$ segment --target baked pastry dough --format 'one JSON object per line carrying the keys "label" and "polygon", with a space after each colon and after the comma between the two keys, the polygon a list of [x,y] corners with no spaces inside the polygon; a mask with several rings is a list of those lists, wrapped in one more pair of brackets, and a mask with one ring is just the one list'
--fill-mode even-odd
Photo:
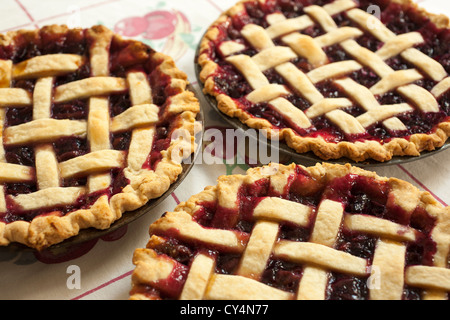
{"label": "baked pastry dough", "polygon": [[[191,153],[194,149],[194,129],[196,116],[200,109],[199,104],[193,93],[187,90],[187,76],[176,67],[172,59],[137,41],[124,39],[101,25],[86,29],[73,29],[54,25],[31,31],[22,30],[0,35],[0,115],[3,142],[0,147],[0,246],[16,242],[40,250],[78,234],[81,229],[90,228],[107,229],[126,212],[142,207],[151,199],[161,196],[178,177],[182,171],[179,152],[181,142],[186,156],[186,145]],[[188,141],[172,140],[171,135],[177,130],[186,130],[193,139]]]}
{"label": "baked pastry dough", "polygon": [[150,239],[146,247],[135,249],[133,261],[136,266],[132,276],[131,299],[208,299],[241,300],[280,299],[321,300],[326,299],[359,300],[367,299],[376,300],[448,299],[450,288],[450,270],[448,264],[450,237],[450,207],[444,207],[427,192],[423,192],[407,182],[394,178],[381,177],[372,172],[347,165],[318,164],[312,168],[294,164],[288,166],[272,164],[268,166],[248,170],[246,174],[220,177],[216,186],[211,186],[177,206],[173,212],[168,212],[150,226]]}
{"label": "baked pastry dough", "polygon": [[[329,1],[267,1],[245,0],[239,2],[220,16],[210,27],[201,42],[197,61],[200,69],[199,77],[205,93],[214,97],[221,112],[242,122],[249,127],[266,130],[269,137],[284,140],[290,148],[299,153],[312,152],[323,160],[346,158],[358,162],[370,159],[382,162],[391,160],[395,156],[418,156],[424,151],[431,151],[443,146],[450,134],[449,115],[449,66],[448,49],[449,20],[446,16],[429,14],[410,0],[370,1],[337,0]],[[368,13],[369,5],[377,5],[381,12],[381,21]]]}

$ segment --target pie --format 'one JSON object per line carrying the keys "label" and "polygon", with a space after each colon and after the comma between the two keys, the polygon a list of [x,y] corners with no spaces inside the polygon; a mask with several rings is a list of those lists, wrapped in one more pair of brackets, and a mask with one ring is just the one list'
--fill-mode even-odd
{"label": "pie", "polygon": [[219,110],[228,116],[237,118],[249,128],[265,130],[271,139],[282,140],[292,149],[301,154],[310,152],[325,160],[347,158],[357,163],[369,159],[380,162],[389,161],[395,156],[418,156],[424,151],[432,151],[443,146],[450,135],[450,37],[449,20],[446,16],[430,14],[409,0],[243,0],[225,12],[209,28],[201,42],[197,62],[200,70],[199,75],[205,93],[215,98]]}
{"label": "pie", "polygon": [[251,169],[245,175],[220,176],[217,186],[207,188],[180,205],[172,212],[167,212],[150,226],[150,239],[146,247],[135,249],[133,262],[136,266],[133,273],[130,299],[164,299],[261,300],[265,299],[342,300],[448,299],[450,290],[449,250],[450,246],[450,207],[444,207],[428,193],[421,191],[407,182],[398,179],[381,177],[375,173],[349,165],[321,164],[309,168],[294,164],[288,166],[273,164]]}
{"label": "pie", "polygon": [[[121,38],[102,25],[86,29],[71,29],[62,25],[52,25],[36,30],[19,30],[0,35],[0,112],[2,140],[0,147],[0,247],[15,242],[41,250],[75,235],[85,228],[107,229],[126,212],[142,207],[151,199],[161,196],[182,172],[180,151],[193,151],[195,119],[200,107],[194,94],[187,90],[187,76],[177,69],[173,60],[138,41]],[[171,139],[177,129],[192,134],[192,139]]]}

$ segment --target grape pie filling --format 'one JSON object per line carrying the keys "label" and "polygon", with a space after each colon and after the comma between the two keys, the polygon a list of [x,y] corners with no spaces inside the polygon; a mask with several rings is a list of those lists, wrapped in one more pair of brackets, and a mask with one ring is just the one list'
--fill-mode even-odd
{"label": "grape pie filling", "polygon": [[289,166],[275,165],[249,170],[246,175],[224,176],[219,178],[217,186],[208,188],[177,207],[174,212],[168,212],[150,226],[150,240],[145,249],[136,249],[133,261],[136,266],[133,276],[132,299],[255,299],[357,300],[376,299],[388,300],[448,299],[450,272],[448,263],[450,234],[448,228],[450,212],[430,196],[404,181],[379,177],[374,173],[353,167],[325,164],[309,168],[294,164]]}
{"label": "grape pie filling", "polygon": [[[360,162],[369,158],[384,162],[396,155],[418,156],[423,150],[432,150],[443,145],[448,138],[450,71],[449,39],[450,35],[448,18],[429,14],[407,0],[360,1],[344,0],[327,1],[299,0],[281,1],[242,1],[229,10],[210,27],[201,44],[198,62],[202,69],[200,79],[204,84],[204,91],[217,99],[219,109],[227,115],[238,118],[249,127],[268,129],[271,136],[284,138],[289,146],[300,153],[311,151],[325,160],[346,157]],[[380,21],[368,13],[374,6],[380,9]]]}
{"label": "grape pie filling", "polygon": [[177,69],[172,59],[137,41],[123,39],[102,26],[85,29],[69,29],[64,26],[49,26],[35,31],[23,30],[0,35],[0,117],[2,124],[2,144],[0,148],[0,245],[7,245],[12,242],[20,242],[31,247],[41,249],[77,234],[80,229],[91,227],[106,229],[125,212],[137,209],[152,199],[161,196],[182,172],[181,164],[171,158],[183,142],[171,141],[174,130],[186,130],[193,135],[195,118],[200,106],[193,93],[187,90],[187,76]]}

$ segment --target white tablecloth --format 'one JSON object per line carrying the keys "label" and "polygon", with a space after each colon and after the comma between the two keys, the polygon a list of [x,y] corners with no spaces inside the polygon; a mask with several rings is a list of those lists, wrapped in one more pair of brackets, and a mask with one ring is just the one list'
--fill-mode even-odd
{"label": "white tablecloth", "polygon": [[[245,165],[206,164],[196,164],[190,173],[178,188],[151,212],[112,235],[80,248],[74,252],[71,259],[67,257],[59,261],[25,251],[0,253],[0,299],[128,299],[128,294],[131,287],[132,257],[134,249],[145,246],[148,240],[148,226],[166,211],[171,211],[181,201],[187,200],[190,196],[201,191],[208,185],[215,185],[217,177],[224,174],[245,173]],[[66,24],[70,26],[89,27],[96,24],[103,24],[111,29],[130,37],[140,39],[156,49],[174,57],[178,67],[187,73],[195,89],[199,89],[194,69],[194,58],[196,47],[207,27],[217,18],[221,11],[233,5],[235,0],[94,0],[1,0],[2,10],[0,14],[0,32],[22,28],[35,28],[50,24]],[[422,189],[430,192],[445,205],[450,203],[450,170],[447,166],[449,162],[450,150],[446,150],[426,159],[406,164],[370,169],[383,176],[391,176],[406,180]],[[206,127],[226,128],[227,124],[221,119],[202,97]],[[440,0],[424,0],[419,3],[431,12],[450,14],[450,2]],[[81,275],[74,281],[73,275]]]}

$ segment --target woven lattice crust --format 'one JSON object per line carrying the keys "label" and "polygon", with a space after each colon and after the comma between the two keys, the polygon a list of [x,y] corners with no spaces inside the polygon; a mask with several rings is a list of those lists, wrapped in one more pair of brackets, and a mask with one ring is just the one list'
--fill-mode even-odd
{"label": "woven lattice crust", "polygon": [[[37,249],[42,249],[78,234],[81,229],[89,228],[106,229],[124,213],[142,207],[150,200],[161,196],[179,176],[182,171],[181,156],[194,149],[194,127],[199,104],[193,93],[187,90],[187,76],[176,67],[172,59],[137,41],[124,39],[101,25],[87,29],[69,29],[65,26],[54,25],[37,30],[22,30],[0,35],[0,53],[10,59],[0,60],[0,100],[2,120],[8,119],[7,108],[21,108],[33,111],[30,121],[16,125],[7,124],[3,126],[3,142],[0,165],[2,183],[36,183],[36,190],[30,193],[9,195],[1,191],[0,245],[18,242]],[[75,138],[86,139],[88,147],[84,154],[59,162],[54,146],[55,141]],[[34,149],[35,167],[18,163],[7,163],[5,148],[26,145]],[[79,101],[86,101],[87,110],[85,119],[54,118],[55,106],[80,105]],[[177,130],[188,131],[189,141],[179,139],[171,141],[171,134]],[[128,137],[128,147],[116,147],[111,137]],[[84,176],[87,184],[61,185]],[[114,110],[109,101],[114,95],[117,106],[129,105],[122,110]],[[21,220],[21,212],[34,212],[35,218]],[[19,82],[34,83],[32,87],[13,88]],[[74,209],[63,213],[60,208],[75,203]],[[157,137],[166,139],[167,144],[157,145]],[[19,209],[18,217],[11,218],[14,209]],[[36,49],[49,53],[41,54]],[[76,81],[69,81],[73,75]]]}
{"label": "woven lattice crust", "polygon": [[[150,226],[150,240],[145,249],[136,249],[133,260],[135,266],[131,299],[272,299],[383,299],[446,299],[449,290],[447,257],[449,253],[450,235],[449,231],[450,211],[435,200],[429,193],[421,191],[407,182],[394,178],[381,177],[374,173],[356,167],[326,164],[306,168],[298,165],[287,166],[272,164],[263,168],[250,169],[246,175],[220,176],[217,186],[211,186],[177,206],[174,212],[169,212]],[[428,241],[431,245],[423,251],[416,249]],[[368,198],[377,203],[374,208],[367,204]],[[375,281],[378,285],[370,286],[371,281]],[[416,259],[417,251],[422,258]]]}
{"label": "woven lattice crust", "polygon": [[[346,138],[339,141],[330,141],[323,137],[300,133],[310,127],[316,117],[325,116],[347,136],[360,135],[376,123],[382,123],[381,127],[396,133],[406,128],[396,116],[417,108],[423,112],[439,112],[437,101],[448,89],[450,81],[447,73],[440,64],[419,53],[414,46],[424,40],[419,34],[414,32],[397,36],[383,25],[373,20],[371,15],[358,8],[356,2],[342,0],[332,2],[322,7],[316,6],[305,7],[303,16],[289,19],[278,13],[268,14],[266,18],[269,27],[265,29],[252,24],[243,27],[241,37],[244,41],[224,41],[220,48],[224,58],[218,57],[216,45],[234,17],[239,17],[245,10],[245,1],[241,1],[222,15],[208,30],[201,43],[198,63],[201,68],[200,79],[204,84],[204,92],[215,97],[219,109],[228,116],[237,118],[249,127],[266,130],[269,137],[283,140],[298,153],[313,152],[324,160],[346,157],[357,162],[372,159],[383,162],[395,156],[419,156],[421,152],[434,150],[444,145],[450,133],[450,123],[445,118],[429,132],[385,139]],[[244,75],[253,91],[245,97],[231,97],[218,87],[215,77],[222,69],[223,63],[231,65]],[[244,105],[251,103],[268,103],[277,114],[296,127],[278,127],[263,117],[252,115]],[[412,11],[434,23],[437,28],[448,29],[449,21],[447,17],[428,13],[410,0],[392,1],[399,4],[404,11]],[[372,70],[382,79],[375,87],[367,88],[344,76],[362,68]],[[326,99],[313,87],[324,80],[331,80],[346,93],[346,99]],[[325,48],[339,43],[354,60],[328,64]],[[374,98],[393,90],[407,99],[408,103],[394,106],[382,106]],[[367,32],[386,45],[376,52],[370,52],[356,43],[357,39]],[[406,71],[394,72],[384,61],[399,55],[415,67]],[[263,73],[273,68],[289,86],[270,85]],[[344,13],[359,27],[337,27],[331,16]],[[300,110],[286,96],[293,93],[307,99],[312,108]],[[308,73],[298,70],[290,61],[298,57],[306,57],[313,70]],[[318,25],[328,33],[313,39],[297,31]],[[437,83],[430,93],[413,83],[424,75]],[[353,116],[343,111],[356,102],[364,108],[365,114]],[[245,57],[248,45],[259,54]],[[283,45],[273,45],[281,36]],[[366,28],[372,24],[376,24],[374,28]],[[260,1],[262,7],[266,1]]]}

